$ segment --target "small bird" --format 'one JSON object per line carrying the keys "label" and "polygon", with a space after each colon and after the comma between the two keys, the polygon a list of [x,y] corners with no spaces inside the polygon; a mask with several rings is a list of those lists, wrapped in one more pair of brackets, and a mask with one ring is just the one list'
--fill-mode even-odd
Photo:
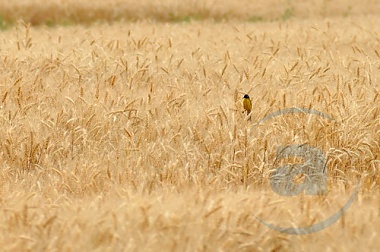
{"label": "small bird", "polygon": [[[252,110],[252,104],[250,98],[248,94],[245,94],[243,98],[243,107],[245,110],[247,114],[247,116],[250,115],[250,114]],[[249,117],[249,120],[251,120],[251,117]]]}

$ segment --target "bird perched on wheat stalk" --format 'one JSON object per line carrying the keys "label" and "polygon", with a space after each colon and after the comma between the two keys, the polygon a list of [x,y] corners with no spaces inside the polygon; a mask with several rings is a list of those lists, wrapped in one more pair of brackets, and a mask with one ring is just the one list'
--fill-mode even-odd
{"label": "bird perched on wheat stalk", "polygon": [[[252,110],[252,103],[250,98],[248,94],[245,94],[243,98],[243,107],[246,112],[246,115],[249,116],[248,120],[251,120],[251,118],[250,114]],[[244,114],[244,111],[243,112]]]}

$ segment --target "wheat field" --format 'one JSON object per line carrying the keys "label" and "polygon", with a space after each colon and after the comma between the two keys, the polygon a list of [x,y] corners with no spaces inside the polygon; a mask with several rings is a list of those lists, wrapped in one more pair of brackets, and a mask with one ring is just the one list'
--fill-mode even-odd
{"label": "wheat field", "polygon": [[[0,194],[0,246],[2,251],[315,251],[374,251],[380,247],[380,83],[379,1],[302,1],[298,0],[282,1],[137,1],[128,0],[96,1],[54,1],[24,0],[13,2],[0,0],[0,119],[1,159]],[[279,196],[270,188],[270,175],[283,164],[303,162],[297,159],[276,160],[276,147],[291,144],[305,144],[319,148],[326,158],[328,192],[324,195]],[[281,227],[304,227],[320,222],[338,211],[354,192],[359,178],[359,191],[350,209],[334,225],[315,233],[304,235],[289,235],[272,230],[259,222],[255,216]],[[331,116],[333,120],[314,115],[299,113],[285,114],[254,124],[277,111],[295,107],[318,110]],[[249,121],[242,112],[241,99],[246,92],[252,97],[253,111]]]}

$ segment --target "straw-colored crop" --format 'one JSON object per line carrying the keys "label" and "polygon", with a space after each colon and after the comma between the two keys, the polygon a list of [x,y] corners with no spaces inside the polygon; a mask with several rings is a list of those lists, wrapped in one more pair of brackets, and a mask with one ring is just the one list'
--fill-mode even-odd
{"label": "straw-colored crop", "polygon": [[[246,1],[139,1],[48,1],[0,1],[2,16],[0,38],[0,168],[0,247],[2,251],[317,251],[373,251],[380,247],[380,83],[380,46],[378,29],[380,21],[377,1],[321,1]],[[305,162],[300,157],[276,159],[276,147],[300,143],[318,148],[326,159],[327,191],[325,195],[301,195],[286,197],[275,194],[270,185],[270,175],[281,165]],[[333,225],[319,232],[307,235],[289,235],[276,232],[261,224],[255,216],[275,225],[286,227],[302,227],[317,223],[336,213],[347,201],[354,191],[359,177],[360,182],[358,195],[348,212]],[[277,116],[254,124],[274,112],[295,107],[319,111],[331,116],[334,120],[311,114],[293,113]],[[253,108],[250,121],[243,112],[241,100],[246,92],[251,97]],[[296,183],[302,183],[304,177],[298,177]]]}

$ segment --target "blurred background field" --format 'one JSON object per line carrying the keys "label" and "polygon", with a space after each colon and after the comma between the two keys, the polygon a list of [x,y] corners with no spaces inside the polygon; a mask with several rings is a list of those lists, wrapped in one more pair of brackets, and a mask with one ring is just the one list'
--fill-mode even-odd
{"label": "blurred background field", "polygon": [[281,21],[293,18],[301,19],[376,15],[380,12],[380,3],[375,0],[338,0],[334,1],[328,0],[313,0],[309,1],[295,0],[257,0],[253,1],[247,0],[232,1],[216,0],[186,0],[182,1],[174,0],[159,0],[155,1],[143,0],[139,1],[133,0],[113,0],[107,1],[95,0],[91,1],[83,0],[30,0],[10,1],[0,0],[0,19],[3,27],[13,23],[21,18],[26,22],[35,25],[45,24],[50,25],[63,25],[83,23],[123,21],[150,20],[169,22],[178,22],[194,20],[203,20],[226,21],[237,20],[246,22],[269,21]]}
{"label": "blurred background field", "polygon": [[[378,238],[380,231],[380,84],[379,1],[119,1],[107,1],[0,1],[1,30],[0,63],[0,170],[0,247],[5,251],[216,251],[359,250],[375,251],[380,245]],[[270,174],[280,164],[275,162],[275,147],[294,143],[307,144],[319,147],[326,155],[328,176],[328,194],[321,196],[298,195],[287,199],[273,193],[269,185]],[[358,195],[349,211],[334,225],[315,234],[294,236],[278,233],[266,227],[255,219],[254,214],[273,224],[288,227],[312,225],[338,212],[354,191],[358,178],[361,178]],[[290,107],[312,108],[328,114],[336,121],[327,120],[311,115],[297,114],[274,118],[256,126],[252,125],[271,113]],[[242,114],[241,99],[246,92],[250,94],[254,106],[251,122]]]}

